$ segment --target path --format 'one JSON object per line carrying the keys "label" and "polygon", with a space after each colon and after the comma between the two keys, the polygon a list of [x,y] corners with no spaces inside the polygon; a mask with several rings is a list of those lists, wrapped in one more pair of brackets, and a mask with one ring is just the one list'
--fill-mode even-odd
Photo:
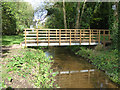
{"label": "path", "polygon": [[[2,68],[2,72],[3,78],[1,79],[4,79],[4,76],[7,75],[11,76],[12,77],[12,81],[11,82],[7,80],[9,79],[5,78],[4,82],[6,86],[7,84],[7,87],[10,86],[13,88],[33,88],[33,85],[29,83],[27,79],[22,77],[17,74],[13,73],[15,72],[10,72],[8,73],[6,72],[7,68],[3,67]],[[16,44],[15,44],[11,46],[2,46],[2,58],[1,62],[2,60],[2,65],[7,65],[7,64],[8,59],[12,58],[13,55],[18,55],[22,54],[18,51],[22,51],[20,50],[24,51],[24,49],[22,49],[20,45]],[[5,60],[6,58],[7,60]]]}

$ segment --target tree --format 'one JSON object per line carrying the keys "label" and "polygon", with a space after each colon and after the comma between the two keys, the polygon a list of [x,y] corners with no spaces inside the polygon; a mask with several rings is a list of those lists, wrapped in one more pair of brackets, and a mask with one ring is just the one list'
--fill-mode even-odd
{"label": "tree", "polygon": [[67,29],[66,17],[65,4],[64,0],[63,1],[63,9],[64,21],[64,28]]}
{"label": "tree", "polygon": [[76,24],[75,28],[78,29],[79,27],[79,23],[80,11],[80,2],[78,2],[77,9],[77,16],[76,14],[77,17]]}
{"label": "tree", "polygon": [[20,32],[22,32],[22,31],[25,27],[29,27],[30,25],[31,24],[32,24],[33,13],[33,9],[31,5],[32,4],[30,4],[27,2],[2,2],[2,31],[3,29],[2,33],[4,36],[4,34],[8,35],[17,34]]}
{"label": "tree", "polygon": [[114,5],[116,8],[115,9],[110,11],[110,15],[109,24],[109,28],[111,31],[112,47],[114,48],[118,48],[118,44],[117,46],[118,42],[117,43],[118,39],[118,21],[119,23],[118,16],[118,2],[115,2],[110,4],[110,8]]}

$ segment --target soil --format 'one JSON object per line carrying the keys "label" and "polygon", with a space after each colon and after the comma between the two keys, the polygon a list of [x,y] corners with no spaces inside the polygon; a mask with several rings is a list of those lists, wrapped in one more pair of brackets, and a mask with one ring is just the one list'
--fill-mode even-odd
{"label": "soil", "polygon": [[[20,76],[13,72],[6,73],[6,69],[4,68],[2,68],[2,74],[3,74],[2,77],[5,77],[3,75],[6,75],[7,73],[7,75],[12,77],[11,81],[8,81],[7,77],[2,79],[4,82],[4,83],[7,87],[16,88],[32,88],[35,86],[33,84],[29,82],[30,79],[31,81],[31,79],[30,77],[28,81],[28,79],[28,77],[24,78],[25,77]],[[7,60],[4,59],[6,59],[10,58],[8,59],[12,58],[13,55],[19,55],[23,53],[18,52],[22,50],[24,51],[24,49],[20,46],[22,45],[15,44],[11,46],[2,46],[2,65],[7,65]]]}

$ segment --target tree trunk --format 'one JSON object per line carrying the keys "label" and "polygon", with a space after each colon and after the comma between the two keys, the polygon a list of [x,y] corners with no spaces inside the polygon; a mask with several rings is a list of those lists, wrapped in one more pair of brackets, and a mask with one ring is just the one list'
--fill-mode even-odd
{"label": "tree trunk", "polygon": [[77,9],[77,16],[76,14],[77,17],[75,29],[78,29],[79,28],[79,24],[80,12],[80,2],[78,2]]}
{"label": "tree trunk", "polygon": [[[65,4],[64,0],[63,1],[63,8],[64,20],[64,28],[67,29],[66,17]],[[65,37],[67,37],[67,30],[65,30]],[[66,39],[67,41],[67,38]]]}
{"label": "tree trunk", "polygon": [[83,12],[84,12],[85,4],[87,0],[84,0],[84,2],[81,15],[80,19],[80,23],[81,23]]}
{"label": "tree trunk", "polygon": [[66,17],[65,4],[64,0],[63,1],[63,8],[64,20],[64,28],[67,29]]}

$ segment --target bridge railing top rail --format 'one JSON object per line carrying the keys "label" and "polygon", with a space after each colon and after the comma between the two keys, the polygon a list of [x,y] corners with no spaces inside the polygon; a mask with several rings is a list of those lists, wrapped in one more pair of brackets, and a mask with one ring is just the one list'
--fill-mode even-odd
{"label": "bridge railing top rail", "polygon": [[111,31],[108,29],[38,29],[32,28],[34,29],[26,28],[23,30],[96,30],[107,31]]}

